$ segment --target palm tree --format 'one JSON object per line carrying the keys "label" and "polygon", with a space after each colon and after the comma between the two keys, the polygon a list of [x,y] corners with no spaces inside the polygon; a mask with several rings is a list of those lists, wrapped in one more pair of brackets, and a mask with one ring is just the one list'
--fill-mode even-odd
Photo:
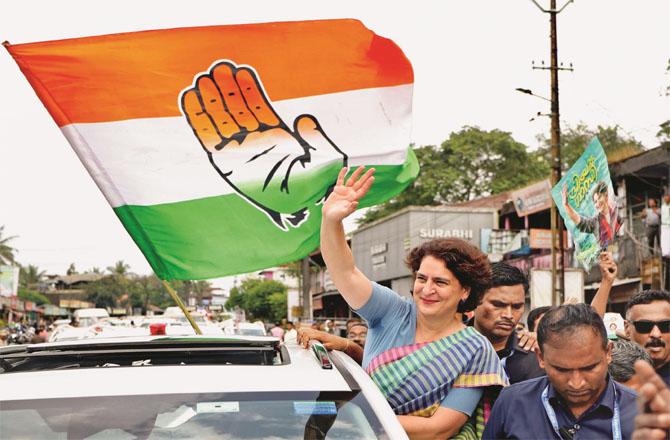
{"label": "palm tree", "polygon": [[27,288],[33,288],[39,284],[46,272],[44,271],[40,271],[36,265],[30,265],[30,264],[26,267],[20,267],[20,284]]}
{"label": "palm tree", "polygon": [[106,268],[112,275],[124,276],[128,274],[128,270],[131,267],[122,260],[120,260],[116,262],[114,266],[110,266]]}
{"label": "palm tree", "polygon": [[5,265],[10,265],[15,263],[15,255],[16,250],[7,243],[14,239],[18,237],[16,236],[3,237],[4,225],[0,227],[0,264]]}

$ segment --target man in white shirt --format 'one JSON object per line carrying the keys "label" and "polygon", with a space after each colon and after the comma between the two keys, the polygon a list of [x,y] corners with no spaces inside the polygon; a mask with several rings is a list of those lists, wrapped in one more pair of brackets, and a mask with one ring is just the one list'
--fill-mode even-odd
{"label": "man in white shirt", "polygon": [[663,197],[661,207],[661,246],[662,256],[667,258],[670,257],[670,192],[666,192],[666,193]]}

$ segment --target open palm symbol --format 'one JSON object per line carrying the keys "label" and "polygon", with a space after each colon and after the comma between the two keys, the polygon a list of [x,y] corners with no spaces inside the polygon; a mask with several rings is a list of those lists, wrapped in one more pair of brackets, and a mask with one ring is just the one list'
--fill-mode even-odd
{"label": "open palm symbol", "polygon": [[[268,215],[277,226],[284,230],[299,226],[309,215],[309,203],[322,198],[328,194],[320,194],[315,198],[308,188],[324,187],[296,177],[314,171],[320,180],[316,183],[327,182],[330,188],[335,181],[339,168],[346,166],[347,156],[327,136],[314,116],[306,114],[296,117],[291,129],[275,112],[255,71],[247,66],[239,66],[229,61],[222,61],[214,64],[208,71],[197,76],[193,86],[183,90],[180,100],[181,109],[195,135],[206,152],[210,162],[222,178],[246,200]],[[325,175],[319,175],[318,170],[326,171]]]}

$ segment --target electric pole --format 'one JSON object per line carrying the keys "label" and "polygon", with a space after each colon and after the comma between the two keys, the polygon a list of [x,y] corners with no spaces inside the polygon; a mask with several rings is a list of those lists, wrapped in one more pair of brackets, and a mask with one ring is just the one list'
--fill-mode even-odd
{"label": "electric pole", "polygon": [[[531,0],[541,11],[550,15],[550,67],[532,65],[533,69],[550,70],[551,102],[551,182],[552,188],[561,180],[561,159],[559,97],[558,70],[573,70],[572,66],[564,67],[558,65],[557,24],[557,15],[569,4],[575,0],[568,0],[560,9],[556,9],[556,0],[550,0],[550,6],[548,10],[541,7],[536,0]],[[552,302],[555,306],[564,302],[564,279],[563,224],[556,206],[552,202],[550,211],[552,238],[552,247],[551,251],[552,259]]]}

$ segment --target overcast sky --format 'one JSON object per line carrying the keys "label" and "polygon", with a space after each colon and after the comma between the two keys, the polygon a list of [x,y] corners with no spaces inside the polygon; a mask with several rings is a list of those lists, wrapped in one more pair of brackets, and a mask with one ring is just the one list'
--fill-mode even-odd
{"label": "overcast sky", "polygon": [[[549,96],[549,72],[531,70],[531,60],[549,62],[549,16],[543,13],[529,0],[393,1],[257,1],[235,2],[191,0],[187,2],[129,1],[119,0],[109,3],[67,0],[55,2],[4,2],[0,19],[0,38],[14,44],[113,33],[177,27],[330,18],[357,18],[378,34],[395,40],[414,65],[415,83],[412,141],[419,145],[438,144],[466,124],[509,131],[516,139],[536,149],[536,135],[549,133],[549,118],[528,122],[537,111],[548,112],[548,102],[515,92],[516,87],[528,88],[540,95]],[[0,167],[0,221],[8,235],[19,235],[12,243],[18,250],[19,262],[35,264],[51,273],[63,273],[72,261],[80,271],[96,267],[105,268],[121,258],[137,273],[150,273],[150,268],[7,52],[0,54]],[[583,0],[569,5],[559,16],[559,60],[574,65],[575,72],[560,73],[561,125],[618,125],[649,148],[659,145],[655,135],[661,122],[670,118],[670,97],[663,96],[663,91],[670,83],[670,75],[664,73],[670,57],[670,3],[666,0],[627,1],[609,0]],[[537,0],[548,7],[549,0]]]}

